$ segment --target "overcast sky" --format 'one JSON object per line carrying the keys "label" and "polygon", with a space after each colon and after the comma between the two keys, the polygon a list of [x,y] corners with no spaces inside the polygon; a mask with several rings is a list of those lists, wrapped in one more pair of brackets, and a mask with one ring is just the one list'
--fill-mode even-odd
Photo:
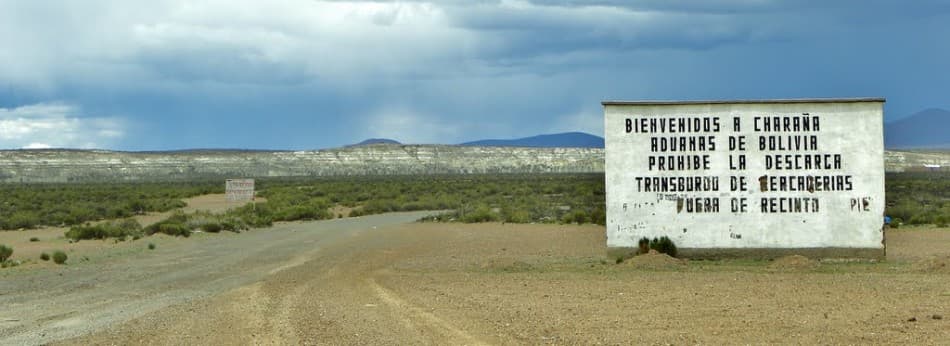
{"label": "overcast sky", "polygon": [[885,119],[892,120],[930,107],[950,108],[950,1],[779,1],[757,0],[693,1],[662,0],[650,1],[470,1],[394,2],[372,1],[93,1],[0,1],[0,148],[64,147],[142,150],[197,148],[315,149],[341,146],[372,137],[387,137],[407,143],[453,143],[486,138],[512,138],[571,130],[603,135],[601,101],[649,99],[724,99],[886,96]]}

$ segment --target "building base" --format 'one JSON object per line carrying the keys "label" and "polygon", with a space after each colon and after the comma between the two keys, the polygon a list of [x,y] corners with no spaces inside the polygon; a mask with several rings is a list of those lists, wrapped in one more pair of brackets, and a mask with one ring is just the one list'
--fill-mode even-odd
{"label": "building base", "polygon": [[[824,247],[822,248],[677,248],[677,257],[692,259],[729,259],[733,258],[752,259],[773,259],[793,255],[799,255],[814,259],[860,259],[885,260],[885,248],[848,248]],[[638,248],[634,247],[608,247],[607,254],[609,258],[630,258],[637,254]]]}

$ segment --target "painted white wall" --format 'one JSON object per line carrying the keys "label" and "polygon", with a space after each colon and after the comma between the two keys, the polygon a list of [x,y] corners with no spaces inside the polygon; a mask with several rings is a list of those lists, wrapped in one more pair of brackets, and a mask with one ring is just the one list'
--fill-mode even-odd
{"label": "painted white wall", "polygon": [[[605,103],[607,247],[636,247],[640,237],[669,236],[680,248],[814,248],[833,247],[882,249],[882,217],[885,205],[884,192],[883,133],[883,100],[855,102],[825,102],[772,103],[628,104]],[[758,178],[765,176],[851,176],[852,191],[760,191]],[[626,133],[626,119],[679,118],[718,118],[721,131],[692,133]],[[719,177],[719,190],[695,192],[639,192],[636,177],[694,177]],[[841,154],[841,169],[816,169],[782,170],[766,169],[766,155],[784,155],[805,154]],[[756,116],[800,117],[804,113],[819,117],[819,132],[756,132],[752,126]],[[657,153],[651,152],[651,137],[674,137],[679,136],[714,136],[715,150]],[[659,155],[709,155],[709,169],[679,171],[649,170],[649,157]],[[817,136],[818,150],[788,151],[760,150],[757,137],[770,136]],[[762,197],[793,198],[818,198],[818,212],[763,213],[759,205]],[[697,198],[719,198],[719,212],[691,213],[677,210],[677,198]],[[745,136],[746,151],[729,151],[729,136]],[[730,191],[730,177],[745,177],[748,191]],[[731,205],[732,198],[747,198],[747,212],[732,212]],[[730,154],[736,161],[739,155],[746,155],[746,170],[730,170]],[[737,133],[733,128],[733,117],[741,120],[741,129]],[[858,201],[859,208],[852,207],[853,199]]]}

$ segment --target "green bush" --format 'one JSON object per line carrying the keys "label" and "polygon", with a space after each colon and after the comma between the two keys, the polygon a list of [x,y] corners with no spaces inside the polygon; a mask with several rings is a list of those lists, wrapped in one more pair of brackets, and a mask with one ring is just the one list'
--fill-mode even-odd
{"label": "green bush", "polygon": [[142,230],[141,226],[135,219],[126,219],[124,220],[107,222],[94,225],[81,225],[72,227],[65,234],[66,237],[75,241],[87,239],[101,239],[114,238],[123,240],[127,236],[134,236],[140,234]]}
{"label": "green bush", "polygon": [[152,235],[156,233],[162,233],[167,235],[189,237],[191,234],[192,228],[188,226],[189,220],[189,216],[181,212],[176,212],[164,220],[157,222],[144,228],[144,233],[148,235]]}
{"label": "green bush", "polygon": [[516,210],[512,208],[506,208],[502,210],[502,215],[501,217],[503,221],[513,223],[530,223],[531,221],[530,213],[525,210]]}
{"label": "green bush", "polygon": [[148,249],[150,250],[154,250],[156,247],[154,243],[149,243],[148,245]]}
{"label": "green bush", "polygon": [[28,240],[31,242],[37,242],[41,240],[37,237],[32,237]]}
{"label": "green bush", "polygon": [[604,206],[599,206],[592,211],[591,216],[591,222],[598,225],[605,226],[606,224],[606,212]]}
{"label": "green bush", "polygon": [[638,254],[645,254],[649,252],[650,248],[650,243],[651,243],[650,239],[646,237],[642,237],[638,242]]}
{"label": "green bush", "polygon": [[191,230],[185,224],[179,223],[170,222],[168,223],[163,223],[158,225],[156,232],[165,234],[173,236],[178,236],[189,237],[191,234]]}
{"label": "green bush", "polygon": [[0,184],[0,229],[8,229],[33,228],[44,225],[51,226],[75,226],[87,222],[112,218],[120,218],[155,211],[165,211],[184,206],[183,198],[215,192],[223,192],[224,185],[218,180],[212,181],[186,182],[136,183],[91,183],[19,184]]}
{"label": "green bush", "polygon": [[898,219],[902,220],[903,224],[910,225],[919,225],[932,224],[939,225],[950,223],[950,174],[937,172],[904,172],[902,173],[886,173],[885,178],[885,187],[886,205],[885,214],[892,217],[892,228],[899,225]]}
{"label": "green bush", "polygon": [[[602,174],[500,174],[496,175],[464,175],[335,177],[331,178],[264,178],[257,181],[258,195],[267,200],[232,209],[222,214],[199,213],[187,215],[179,212],[157,224],[146,227],[144,234],[165,233],[186,236],[193,230],[218,224],[222,230],[237,231],[249,228],[267,227],[278,221],[330,219],[341,215],[328,212],[334,205],[350,208],[352,217],[397,211],[426,210],[454,210],[432,221],[487,222],[500,221],[516,223],[552,222],[605,224],[604,202],[605,192]],[[0,228],[27,228],[39,225],[58,225],[75,226],[71,240],[137,237],[136,232],[129,233],[116,230],[128,227],[111,223],[89,225],[90,221],[170,210],[184,206],[182,198],[214,192],[222,193],[223,184],[218,180],[193,183],[64,184],[0,185]]]}
{"label": "green bush", "polygon": [[498,221],[499,215],[491,210],[488,206],[482,205],[472,211],[465,214],[461,217],[461,221],[465,223],[474,223],[487,222]]}
{"label": "green bush", "polygon": [[44,261],[49,261],[50,259],[50,255],[48,253],[44,252],[40,254],[40,259]]}
{"label": "green bush", "polygon": [[576,223],[577,224],[582,224],[587,223],[591,220],[588,217],[587,213],[581,210],[575,210],[564,214],[561,219],[561,223],[568,224]]}
{"label": "green bush", "polygon": [[221,222],[220,225],[223,230],[235,232],[239,232],[245,227],[241,221],[234,219],[229,219]]}
{"label": "green bush", "polygon": [[203,224],[200,227],[203,231],[212,233],[216,233],[220,232],[223,228],[221,224],[214,222],[211,222]]}
{"label": "green bush", "polygon": [[13,252],[13,248],[5,245],[0,244],[0,263],[5,262],[12,256]]}
{"label": "green bush", "polygon": [[53,261],[57,264],[63,264],[67,261],[68,257],[65,252],[58,250],[53,253],[52,257]]}
{"label": "green bush", "polygon": [[654,238],[650,243],[650,248],[657,251],[657,252],[666,254],[672,257],[676,257],[677,253],[677,249],[674,243],[671,239],[666,236],[663,236],[658,239]]}
{"label": "green bush", "polygon": [[[16,211],[6,217],[0,225],[4,229],[10,230],[23,229],[29,229],[34,228],[40,225],[42,221],[36,213],[21,211]],[[26,206],[31,208],[34,206]]]}

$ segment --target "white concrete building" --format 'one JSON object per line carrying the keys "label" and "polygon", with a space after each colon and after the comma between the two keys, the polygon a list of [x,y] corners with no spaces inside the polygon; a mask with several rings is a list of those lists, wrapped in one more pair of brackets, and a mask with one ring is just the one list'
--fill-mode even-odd
{"label": "white concrete building", "polygon": [[819,257],[882,257],[884,253],[882,218],[884,209],[883,112],[884,99],[878,98],[842,99],[747,100],[735,101],[662,101],[604,102],[605,116],[607,211],[607,244],[614,255],[625,255],[636,249],[639,239],[667,236],[673,240],[683,255],[691,257],[718,257],[727,256],[772,257],[793,253]]}

